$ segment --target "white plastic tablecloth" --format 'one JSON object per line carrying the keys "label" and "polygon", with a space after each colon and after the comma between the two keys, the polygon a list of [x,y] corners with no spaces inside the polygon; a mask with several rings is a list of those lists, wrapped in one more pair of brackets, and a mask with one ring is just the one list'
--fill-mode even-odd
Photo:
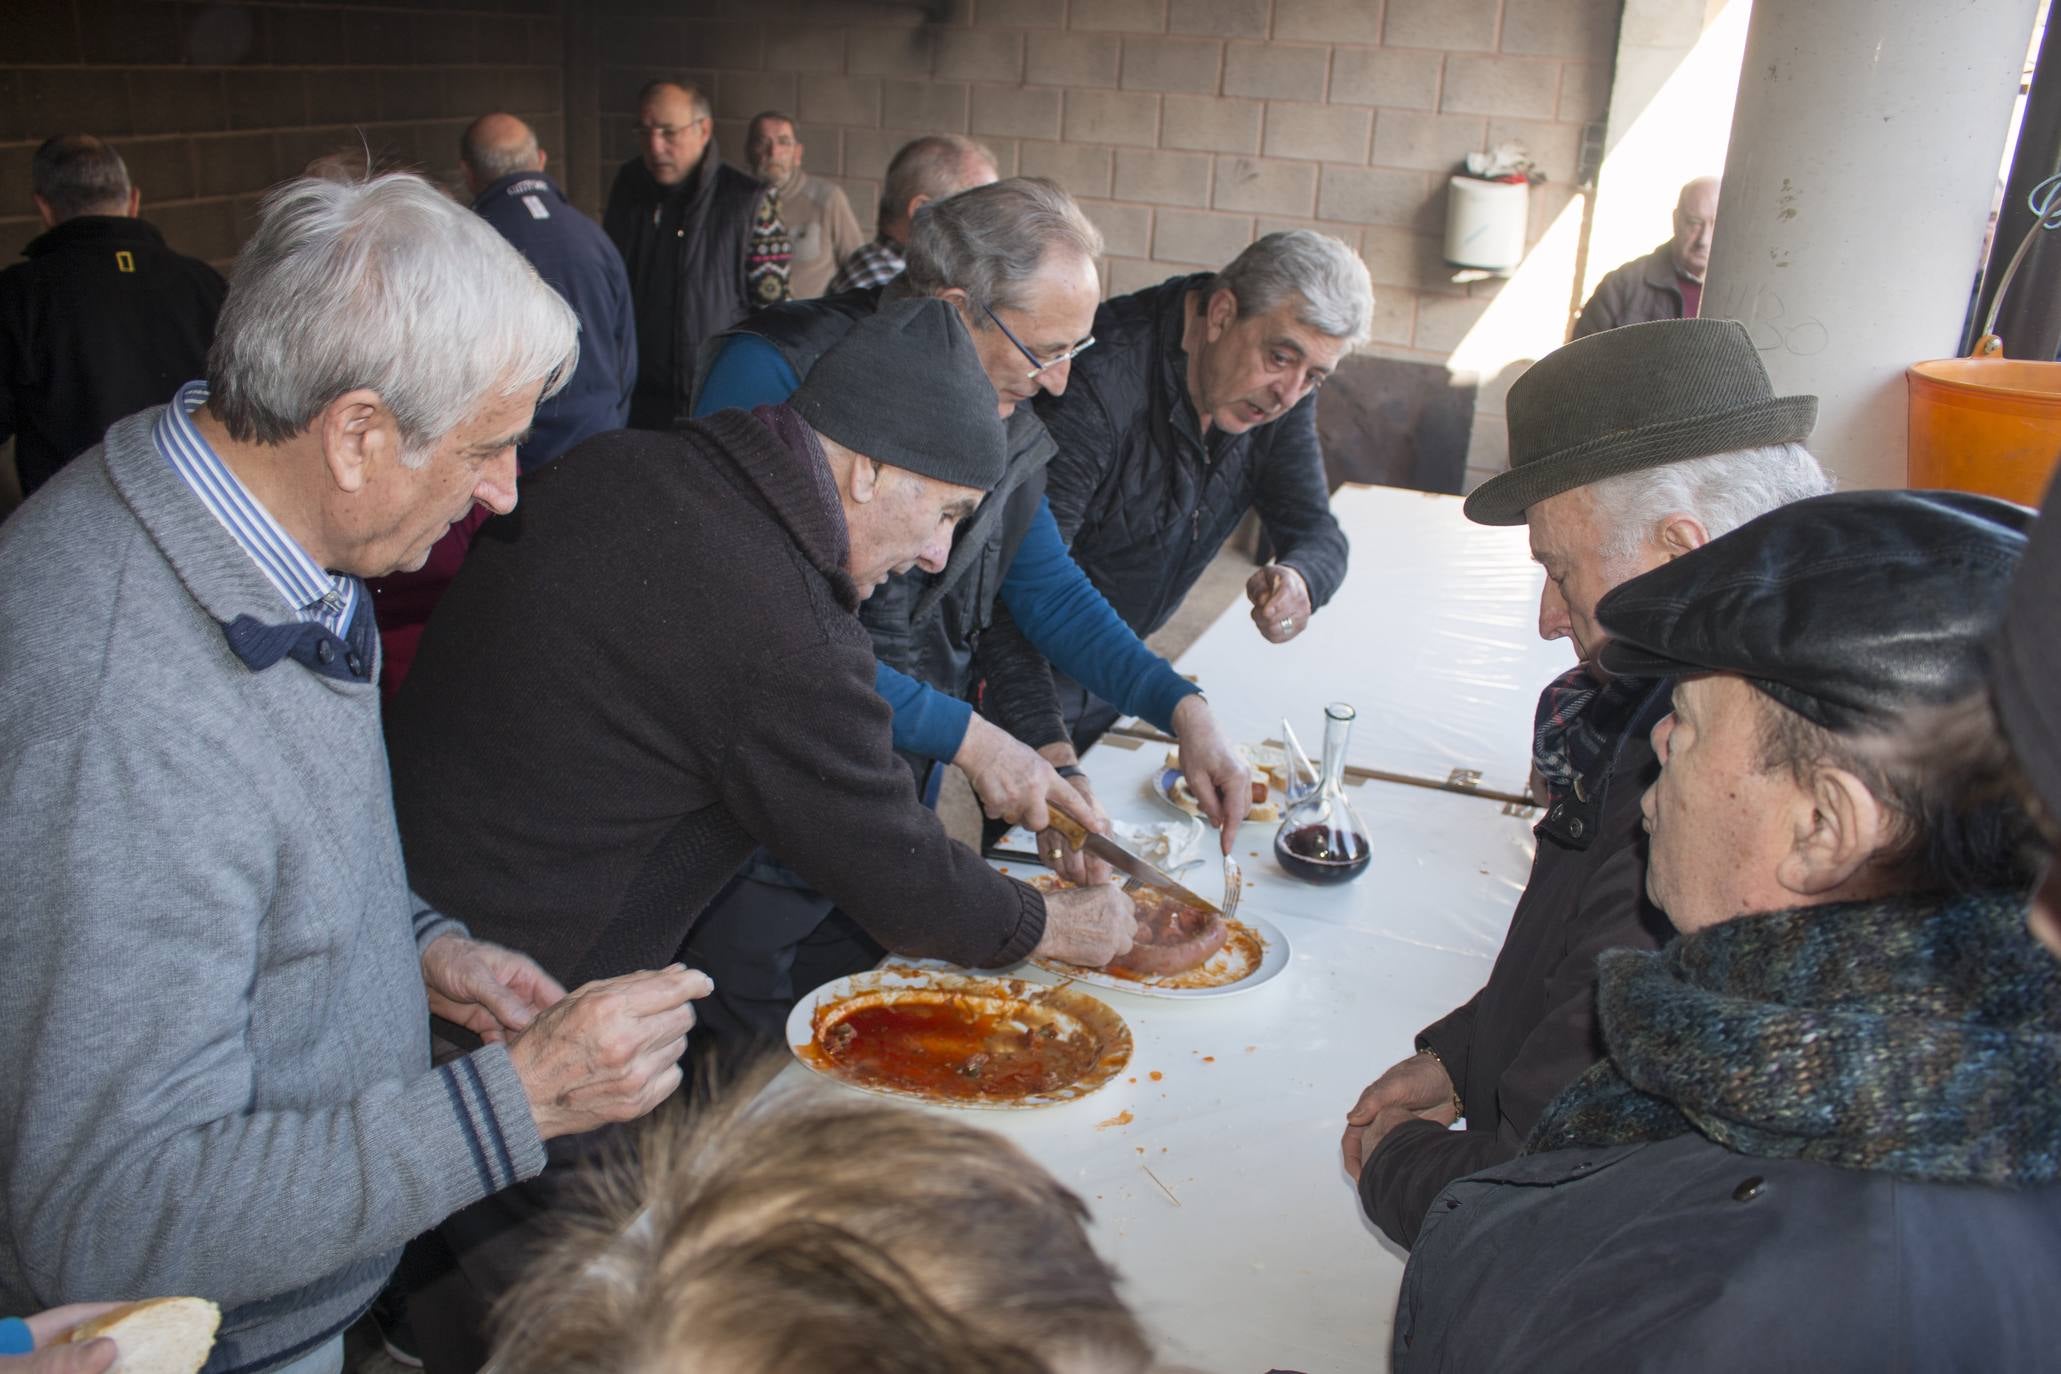
{"label": "white plastic tablecloth", "polygon": [[[1344,887],[1310,887],[1286,875],[1272,858],[1273,825],[1249,825],[1235,845],[1246,876],[1244,908],[1278,925],[1293,949],[1288,967],[1270,983],[1223,999],[1173,1001],[1091,988],[1128,1020],[1137,1046],[1130,1068],[1096,1096],[1058,1108],[977,1113],[1085,1197],[1097,1240],[1167,1360],[1222,1374],[1384,1369],[1404,1256],[1364,1221],[1337,1152],[1344,1112],[1367,1082],[1410,1049],[1416,1031],[1465,1000],[1484,981],[1530,867],[1532,816],[1483,798],[1371,781],[1349,791],[1374,842],[1370,870]],[[1315,723],[1326,700],[1351,699],[1361,708],[1360,758],[1396,770],[1430,771],[1434,758],[1480,768],[1506,758],[1511,772],[1484,783],[1518,782],[1533,698],[1568,658],[1534,652],[1536,579],[1510,566],[1509,548],[1471,568],[1457,499],[1361,488],[1341,494],[1340,513],[1354,542],[1353,572],[1327,618],[1337,634],[1277,649],[1260,642],[1236,606],[1179,665],[1205,674],[1214,706],[1241,739],[1273,735],[1285,704]],[[1165,747],[1111,738],[1083,760],[1106,810],[1133,823],[1171,818],[1147,786],[1165,760]],[[1413,722],[1405,748],[1367,752],[1366,728],[1384,710]],[[1206,897],[1222,891],[1218,865],[1211,859],[1181,876]],[[1011,975],[1051,981],[1026,964]],[[1441,587],[1461,587],[1444,612]],[[781,1082],[812,1076],[796,1064]]]}
{"label": "white plastic tablecloth", "polygon": [[1348,579],[1302,634],[1281,646],[1260,637],[1243,596],[1180,658],[1180,669],[1197,678],[1235,739],[1280,738],[1280,719],[1287,717],[1313,759],[1319,756],[1326,703],[1340,698],[1354,703],[1359,715],[1347,761],[1366,767],[1444,780],[1455,768],[1478,771],[1482,787],[1521,794],[1529,772],[1531,716],[1541,688],[1576,661],[1567,641],[1540,641],[1536,626],[1544,572],[1530,560],[1526,529],[1479,526],[1464,519],[1459,498],[1384,487],[1346,486],[1333,496],[1333,511],[1351,543]]}

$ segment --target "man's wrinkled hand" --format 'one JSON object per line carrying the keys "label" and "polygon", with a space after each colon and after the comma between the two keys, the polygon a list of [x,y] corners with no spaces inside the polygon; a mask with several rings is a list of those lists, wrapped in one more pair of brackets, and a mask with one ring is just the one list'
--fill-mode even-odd
{"label": "man's wrinkled hand", "polygon": [[435,939],[421,955],[422,974],[433,1014],[477,1033],[484,1041],[501,1041],[524,1031],[539,1015],[566,995],[564,989],[529,957],[497,945],[448,934]]}
{"label": "man's wrinkled hand", "polygon": [[1032,954],[1084,967],[1100,968],[1131,949],[1137,929],[1135,907],[1130,897],[1115,885],[1104,884],[1046,894],[1046,922],[1044,934]]}
{"label": "man's wrinkled hand", "polygon": [[691,1002],[714,991],[705,974],[675,965],[585,984],[563,997],[510,1044],[509,1054],[528,1097],[540,1136],[546,1140],[638,1118],[670,1096],[682,1082],[681,1058],[696,1017]]}
{"label": "man's wrinkled hand", "polygon": [[1193,694],[1182,699],[1174,714],[1181,772],[1206,819],[1221,830],[1222,853],[1231,854],[1235,835],[1251,805],[1252,768],[1226,736],[1202,696]]}
{"label": "man's wrinkled hand", "polygon": [[1455,1087],[1443,1064],[1429,1053],[1420,1052],[1393,1065],[1363,1091],[1348,1112],[1340,1146],[1346,1170],[1355,1180],[1381,1141],[1397,1125],[1409,1119],[1425,1119],[1449,1126],[1456,1118],[1453,1108]]}
{"label": "man's wrinkled hand", "polygon": [[1307,585],[1299,572],[1285,565],[1273,564],[1256,570],[1248,580],[1245,591],[1252,606],[1251,617],[1262,635],[1271,643],[1286,643],[1307,628],[1313,611]]}
{"label": "man's wrinkled hand", "polygon": [[1101,817],[1101,828],[1106,828],[1107,819],[1090,801],[1086,800],[1037,752],[976,714],[960,749],[951,761],[963,771],[988,816],[1020,825],[1034,833],[1046,830],[1050,824],[1047,806],[1056,802],[1061,809],[1085,823],[1090,816]]}
{"label": "man's wrinkled hand", "polygon": [[[1063,833],[1056,829],[1048,828],[1037,835],[1038,852],[1048,867],[1069,884],[1079,887],[1106,884],[1112,876],[1112,868],[1104,861],[1072,846]],[[1106,834],[1110,832],[1111,821],[1099,805],[1085,775],[1067,779],[1076,793],[1086,801],[1092,814],[1074,816],[1086,829]]]}

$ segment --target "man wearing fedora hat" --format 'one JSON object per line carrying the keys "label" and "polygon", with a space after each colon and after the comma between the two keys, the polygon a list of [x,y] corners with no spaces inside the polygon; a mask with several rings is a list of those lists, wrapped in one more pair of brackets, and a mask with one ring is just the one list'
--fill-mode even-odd
{"label": "man wearing fedora hat", "polygon": [[[1603,1054],[1593,1015],[1596,955],[1611,947],[1657,948],[1668,927],[1647,897],[1639,796],[1659,768],[1647,734],[1669,708],[1665,679],[1612,676],[1596,666],[1605,638],[1593,612],[1604,593],[1769,510],[1829,489],[1822,470],[1801,443],[1815,421],[1816,397],[1777,397],[1743,327],[1738,322],[1695,319],[1641,323],[1574,341],[1543,358],[1512,387],[1506,408],[1512,467],[1479,487],[1465,502],[1468,518],[1487,525],[1528,524],[1532,555],[1546,570],[1538,632],[1572,641],[1579,661],[1543,692],[1536,715],[1534,792],[1544,809],[1532,871],[1488,983],[1472,1000],[1418,1034],[1415,1052],[1369,1085],[1349,1112],[1341,1149],[1368,1216],[1399,1244],[1411,1245],[1428,1206],[1450,1181],[1514,1158],[1549,1100]],[[1463,1116],[1466,1130],[1444,1129]]]}

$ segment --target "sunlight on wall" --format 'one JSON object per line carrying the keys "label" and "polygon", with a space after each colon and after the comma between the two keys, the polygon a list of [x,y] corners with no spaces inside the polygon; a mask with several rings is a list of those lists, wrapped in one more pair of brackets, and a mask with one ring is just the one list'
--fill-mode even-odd
{"label": "sunlight on wall", "polygon": [[[1671,234],[1671,213],[1682,182],[1723,171],[1750,7],[1749,0],[1730,0],[1627,128],[1614,130],[1599,176],[1581,297],[1585,298],[1604,274],[1624,262],[1645,255]],[[1561,345],[1569,322],[1570,291],[1580,239],[1584,200],[1570,200],[1450,357],[1456,383],[1486,382]]]}

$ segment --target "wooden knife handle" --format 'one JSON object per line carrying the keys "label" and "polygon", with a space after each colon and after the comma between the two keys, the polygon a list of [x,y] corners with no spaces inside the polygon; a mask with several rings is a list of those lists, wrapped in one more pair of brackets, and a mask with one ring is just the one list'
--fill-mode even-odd
{"label": "wooden knife handle", "polygon": [[1072,849],[1079,850],[1085,845],[1088,831],[1081,823],[1055,805],[1048,803],[1048,815],[1050,828],[1058,831],[1067,841]]}

